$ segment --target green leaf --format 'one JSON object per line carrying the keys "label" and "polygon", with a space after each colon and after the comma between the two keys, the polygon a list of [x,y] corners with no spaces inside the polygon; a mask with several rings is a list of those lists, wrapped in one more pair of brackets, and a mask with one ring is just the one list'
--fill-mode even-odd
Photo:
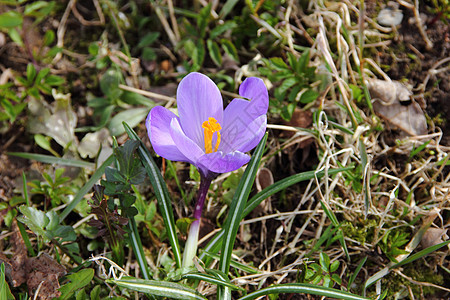
{"label": "green leaf", "polygon": [[8,300],[12,299],[14,300],[15,299],[11,292],[8,284],[5,279],[5,266],[3,262],[2,261],[0,268],[0,299]]}
{"label": "green leaf", "polygon": [[330,259],[328,255],[326,253],[322,252],[321,252],[319,256],[320,257],[319,261],[323,271],[326,272],[330,272],[329,268],[330,264]]}
{"label": "green leaf", "polygon": [[330,273],[331,272],[334,272],[339,268],[340,262],[337,260],[332,263],[331,264],[329,268]]}
{"label": "green leaf", "polygon": [[156,59],[157,57],[155,50],[154,50],[151,48],[147,47],[143,49],[142,54],[142,59],[147,61],[151,61]]}
{"label": "green leaf", "polygon": [[45,229],[45,227],[49,224],[50,220],[48,216],[44,212],[37,209],[33,207],[28,207],[24,205],[19,207],[19,211],[24,215],[16,218],[21,222],[25,224],[36,234],[40,236],[45,238],[49,238]]}
{"label": "green leaf", "polygon": [[132,105],[143,105],[149,108],[151,108],[155,106],[155,102],[152,100],[140,94],[133,92],[127,91],[123,91],[122,96],[121,94],[120,100],[121,100],[126,103]]}
{"label": "green leaf", "polygon": [[227,218],[224,225],[224,239],[225,243],[222,244],[222,248],[220,262],[220,269],[224,274],[228,274],[233,249],[236,236],[245,207],[245,206],[256,176],[267,139],[267,135],[266,133],[255,150],[253,155],[236,190],[235,196],[233,198]]}
{"label": "green leaf", "polygon": [[67,217],[69,213],[73,210],[89,191],[98,180],[100,180],[104,173],[106,167],[110,165],[111,165],[114,160],[114,156],[112,155],[106,159],[103,163],[94,173],[88,181],[77,193],[72,201],[71,201],[60,215],[60,223]]}
{"label": "green leaf", "polygon": [[275,68],[276,69],[280,71],[287,70],[289,70],[289,68],[283,60],[282,58],[278,57],[274,57],[270,58],[270,61]]}
{"label": "green leaf", "polygon": [[198,273],[186,273],[188,274],[183,274],[180,279],[200,280],[211,283],[212,284],[220,286],[227,287],[233,290],[239,290],[244,291],[244,289],[233,284],[229,282],[208,274]]}
{"label": "green leaf", "polygon": [[449,244],[450,244],[450,240],[448,240],[443,242],[424,249],[393,265],[389,267],[389,270],[393,269],[412,262],[429,254]]}
{"label": "green leaf", "polygon": [[370,204],[370,190],[369,192],[370,187],[368,183],[370,182],[370,175],[368,171],[369,166],[368,163],[368,158],[366,150],[366,147],[362,139],[363,138],[360,138],[359,143],[359,148],[361,159],[361,163],[363,172],[362,177],[363,183],[364,197],[365,215],[367,216]]}
{"label": "green leaf", "polygon": [[101,286],[100,285],[96,285],[92,290],[90,294],[90,300],[96,300],[100,299]]}
{"label": "green leaf", "polygon": [[287,77],[277,89],[278,91],[278,93],[282,94],[286,93],[287,90],[299,82],[297,80],[295,77]]}
{"label": "green leaf", "polygon": [[49,2],[43,1],[35,1],[30,3],[25,6],[24,15],[31,15],[32,13],[37,11],[49,5]]}
{"label": "green leaf", "polygon": [[297,64],[298,60],[296,59],[295,55],[290,52],[287,52],[288,61],[290,66],[293,70],[297,70]]}
{"label": "green leaf", "polygon": [[317,92],[311,89],[310,89],[306,91],[300,96],[300,103],[301,103],[305,104],[310,103],[314,101],[318,98],[320,94]]}
{"label": "green leaf", "polygon": [[122,79],[122,75],[120,72],[113,69],[110,69],[101,77],[100,82],[100,88],[103,93],[108,97],[112,99],[116,99],[120,96],[122,92],[119,88],[119,84],[121,83]]}
{"label": "green leaf", "polygon": [[53,30],[47,30],[44,37],[43,44],[46,46],[50,46],[53,42],[55,38],[55,34]]}
{"label": "green leaf", "polygon": [[136,159],[135,154],[136,149],[139,147],[139,142],[134,140],[127,140],[125,144],[121,146],[114,149],[114,153],[119,164],[120,174],[115,173],[111,173],[113,169],[107,167],[107,169],[111,174],[112,176],[110,181],[114,181],[123,182],[122,178],[126,179],[125,183],[128,183],[128,181],[132,184],[139,184],[143,182],[145,178],[145,170],[140,163],[138,159]]}
{"label": "green leaf", "polygon": [[199,31],[199,35],[202,39],[203,38],[205,37],[206,27],[209,21],[209,19],[211,11],[212,3],[209,3],[209,4],[202,8],[197,18],[197,26]]}
{"label": "green leaf", "polygon": [[88,168],[92,169],[94,168],[94,164],[89,162],[81,161],[83,160],[72,159],[60,158],[48,155],[28,153],[24,152],[9,152],[6,154],[10,155],[37,161],[50,164],[59,165],[69,166],[73,167]]}
{"label": "green leaf", "polygon": [[342,284],[342,280],[339,276],[338,274],[332,274],[331,279],[335,282],[340,285]]}
{"label": "green leaf", "polygon": [[238,0],[227,0],[225,4],[223,6],[219,14],[220,19],[224,20],[226,16],[230,13],[233,8],[238,2]]}
{"label": "green leaf", "polygon": [[226,22],[218,26],[211,30],[209,36],[212,40],[216,38],[228,30],[230,30],[237,27],[237,26],[236,22],[232,21],[226,21]]}
{"label": "green leaf", "polygon": [[217,43],[209,39],[208,38],[207,43],[208,50],[211,58],[217,66],[221,66],[222,62],[222,56],[220,52],[220,49]]}
{"label": "green leaf", "polygon": [[75,292],[76,291],[84,287],[90,283],[94,276],[94,269],[84,269],[74,273],[66,276],[70,281],[70,282],[64,285],[59,288],[61,295],[58,299],[61,300],[69,299]]}
{"label": "green leaf", "polygon": [[50,142],[51,138],[49,137],[44,137],[43,135],[39,134],[35,134],[34,137],[35,142],[37,145],[53,154],[54,156],[59,157],[59,154],[55,151],[52,148]]}
{"label": "green leaf", "polygon": [[[10,28],[8,31],[8,33],[11,39],[18,45],[23,48],[24,46],[24,44],[22,40],[21,35],[18,30],[15,29],[17,28]],[[1,25],[0,27],[1,29]]]}
{"label": "green leaf", "polygon": [[129,213],[128,214],[129,221],[127,225],[129,232],[129,241],[132,247],[134,253],[138,262],[140,268],[144,279],[148,280],[150,277],[150,275],[145,255],[141,241],[139,233],[134,216]]}
{"label": "green leaf", "polygon": [[65,81],[62,77],[54,75],[50,75],[45,78],[44,83],[50,86],[58,86],[62,85]]}
{"label": "green leaf", "polygon": [[133,127],[137,126],[139,124],[147,117],[149,110],[148,108],[135,108],[131,109],[125,110],[115,115],[110,121],[108,128],[112,136],[119,136],[125,133],[122,123],[125,122],[130,126]]}
{"label": "green leaf", "polygon": [[130,139],[136,140],[140,142],[138,153],[143,164],[149,176],[150,181],[153,187],[156,198],[157,198],[159,211],[162,216],[172,250],[178,268],[181,268],[181,253],[174,219],[171,199],[170,199],[167,186],[163,178],[159,169],[145,146],[140,140],[138,136],[128,124],[124,123],[123,125]]}
{"label": "green leaf", "polygon": [[0,28],[10,28],[14,27],[19,26],[23,23],[23,19],[22,15],[15,11],[9,11],[0,15]]}
{"label": "green leaf", "polygon": [[302,54],[298,60],[297,67],[295,70],[298,74],[306,73],[308,67],[310,56],[310,50],[308,47]]}
{"label": "green leaf", "polygon": [[239,62],[239,59],[236,47],[234,45],[232,42],[226,39],[221,39],[221,44],[223,49],[228,56],[232,59],[237,62]]}
{"label": "green leaf", "polygon": [[364,297],[343,291],[335,289],[311,284],[301,283],[293,283],[287,284],[273,285],[248,294],[238,299],[241,300],[250,300],[267,295],[274,294],[287,293],[308,294],[339,299],[352,300],[368,300],[369,298]]}
{"label": "green leaf", "polygon": [[106,280],[106,282],[115,284],[121,287],[153,295],[155,296],[166,297],[170,299],[200,300],[207,299],[202,296],[196,291],[186,286],[177,283],[165,281],[148,280],[140,279],[132,277],[124,277],[119,280]]}
{"label": "green leaf", "polygon": [[350,288],[352,285],[352,284],[356,278],[363,266],[367,260],[367,256],[365,256],[359,263],[356,269],[351,276],[348,282],[347,286]]}
{"label": "green leaf", "polygon": [[158,39],[158,38],[160,34],[159,32],[149,32],[151,33],[147,33],[140,41],[137,46],[139,48],[143,48],[149,46]]}
{"label": "green leaf", "polygon": [[291,120],[293,114],[295,110],[296,104],[294,103],[289,103],[288,105],[284,106],[283,107],[280,115],[281,115],[282,118],[287,121]]}
{"label": "green leaf", "polygon": [[33,64],[31,63],[30,62],[27,66],[26,75],[28,84],[30,84],[34,81],[36,74],[36,70]]}

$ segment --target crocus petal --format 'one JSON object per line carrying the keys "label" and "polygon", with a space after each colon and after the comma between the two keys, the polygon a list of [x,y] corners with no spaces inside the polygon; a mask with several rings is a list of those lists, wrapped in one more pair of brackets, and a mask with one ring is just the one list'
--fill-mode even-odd
{"label": "crocus petal", "polygon": [[269,103],[269,98],[267,88],[264,83],[262,79],[254,77],[249,77],[240,85],[239,92],[241,96],[251,100],[250,105],[244,113],[248,115],[250,118],[255,119],[261,115],[266,114],[268,109]]}
{"label": "crocus petal", "polygon": [[237,122],[231,125],[227,128],[228,130],[223,132],[222,137],[221,146],[223,146],[218,148],[225,152],[235,151],[246,152],[251,150],[256,147],[262,138],[265,133],[266,129],[267,119],[266,115],[262,115],[254,120],[248,124]]}
{"label": "crocus petal", "polygon": [[150,112],[146,120],[146,125],[150,141],[155,152],[162,157],[171,160],[178,161],[182,161],[189,162],[185,155],[181,153],[172,138],[170,133],[171,129],[170,125],[172,120],[177,120],[178,118],[176,115],[167,109],[161,106],[155,106]]}
{"label": "crocus petal", "polygon": [[206,174],[208,170],[215,173],[221,173],[230,172],[238,169],[248,162],[250,158],[247,154],[237,151],[225,154],[221,151],[220,151],[202,155],[197,162],[197,167],[201,169]]}
{"label": "crocus petal", "polygon": [[177,103],[181,127],[186,135],[198,145],[203,148],[204,142],[204,137],[202,125],[204,121],[207,121],[209,117],[215,118],[219,124],[222,124],[223,116],[223,101],[219,90],[213,81],[205,75],[193,72],[187,75],[180,83],[177,90]]}
{"label": "crocus petal", "polygon": [[260,134],[261,128],[264,132],[266,122],[260,118],[250,129],[249,127],[254,121],[267,113],[268,105],[268,91],[263,81],[259,78],[251,77],[245,80],[241,85],[239,91],[241,96],[251,99],[250,101],[239,99],[234,99],[226,108],[224,112],[224,119],[221,133],[223,137],[223,145],[218,149],[227,152],[233,150],[237,150],[246,152],[250,150],[249,145],[256,145],[259,140],[255,143],[251,141],[251,134]]}
{"label": "crocus petal", "polygon": [[172,119],[170,126],[170,134],[179,151],[186,157],[188,158],[188,162],[195,165],[198,159],[203,155],[204,155],[204,151],[193,141],[184,133],[181,127],[180,123],[178,119]]}

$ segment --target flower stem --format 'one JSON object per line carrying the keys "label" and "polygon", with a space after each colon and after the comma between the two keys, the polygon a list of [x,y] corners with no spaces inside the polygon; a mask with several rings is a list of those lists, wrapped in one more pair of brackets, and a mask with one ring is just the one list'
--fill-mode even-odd
{"label": "flower stem", "polygon": [[190,228],[183,255],[183,262],[182,264],[183,268],[189,267],[193,265],[194,258],[197,252],[197,246],[198,242],[200,225],[201,221],[201,216],[207,193],[212,180],[209,176],[203,176],[202,174],[198,195],[197,202],[195,206],[194,215],[195,220],[191,223]]}

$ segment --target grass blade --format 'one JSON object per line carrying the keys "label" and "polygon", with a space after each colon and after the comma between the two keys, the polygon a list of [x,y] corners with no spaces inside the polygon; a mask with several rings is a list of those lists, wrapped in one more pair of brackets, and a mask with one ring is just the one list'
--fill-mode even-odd
{"label": "grass blade", "polygon": [[27,159],[34,160],[44,163],[61,165],[73,167],[87,168],[94,169],[94,164],[89,162],[81,161],[83,160],[72,159],[60,158],[49,155],[37,154],[22,152],[9,152],[6,154],[10,155]]}
{"label": "grass blade", "polygon": [[222,248],[220,262],[220,269],[223,273],[228,274],[232,252],[239,225],[242,219],[242,217],[246,204],[249,195],[258,170],[268,135],[266,133],[265,135],[257,147],[247,167],[234,195],[228,215],[224,225],[224,239],[225,243],[222,243]]}
{"label": "grass blade", "polygon": [[181,276],[181,280],[182,279],[200,280],[214,284],[219,286],[228,287],[233,290],[239,290],[244,291],[244,289],[240,287],[238,287],[233,284],[229,282],[211,275],[200,273],[189,273]]}
{"label": "grass blade", "polygon": [[73,199],[59,216],[60,217],[59,222],[62,223],[62,222],[68,215],[78,204],[83,198],[85,194],[86,194],[90,191],[93,186],[103,175],[106,167],[110,165],[111,165],[114,160],[115,159],[113,155],[110,155],[103,163],[94,173],[88,181],[78,192]]}
{"label": "grass blade", "polygon": [[354,281],[359,273],[363,266],[367,260],[367,256],[361,260],[353,274],[351,276],[349,280],[347,285],[347,289],[350,289],[351,286]]}
{"label": "grass blade", "polygon": [[136,223],[134,217],[130,217],[129,219],[128,226],[129,231],[130,229],[129,239],[140,268],[143,275],[144,279],[150,279],[150,275],[147,262],[145,256]]}
{"label": "grass blade", "polygon": [[122,287],[156,296],[165,297],[169,299],[198,300],[206,299],[196,291],[186,286],[177,283],[165,281],[148,280],[133,278],[135,277],[123,277],[122,279],[116,280],[111,279],[106,281],[106,282],[115,284]]}
{"label": "grass blade", "polygon": [[446,245],[450,244],[450,240],[448,240],[424,249],[397,263],[389,267],[389,269],[393,269],[398,267],[412,262],[429,254],[437,250]]}
{"label": "grass blade", "polygon": [[[238,262],[234,260],[230,260],[230,265],[234,268],[242,271],[248,274],[257,274],[261,273],[259,270],[253,267],[249,267],[249,266]],[[205,254],[209,257],[219,260],[220,258],[220,256],[216,254],[210,253],[205,251]]]}
{"label": "grass blade", "polygon": [[361,300],[370,299],[364,297],[347,292],[331,288],[309,284],[301,283],[293,283],[287,284],[274,285],[251,293],[238,299],[241,300],[250,300],[267,295],[273,294],[288,293],[296,293],[317,295],[327,297],[339,299],[354,300]]}
{"label": "grass blade", "polygon": [[123,123],[125,130],[130,138],[139,141],[140,145],[138,151],[141,161],[147,171],[157,199],[159,211],[163,218],[169,241],[172,247],[172,251],[178,268],[181,268],[181,253],[173,215],[172,206],[167,187],[159,169],[153,159],[150,153],[133,129],[125,123]]}

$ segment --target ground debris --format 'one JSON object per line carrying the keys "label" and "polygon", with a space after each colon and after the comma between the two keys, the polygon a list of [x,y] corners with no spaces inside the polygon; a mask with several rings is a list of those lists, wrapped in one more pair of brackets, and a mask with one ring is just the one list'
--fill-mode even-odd
{"label": "ground debris", "polygon": [[411,100],[412,92],[404,85],[396,81],[388,81],[376,79],[368,79],[367,83],[373,102],[373,107],[375,112],[390,123],[394,125],[410,135],[423,135],[427,133],[427,125],[425,116],[420,106],[417,102]]}
{"label": "ground debris", "polygon": [[0,262],[4,262],[6,267],[6,275],[10,283],[13,287],[17,287],[26,282],[30,296],[34,296],[38,289],[37,299],[52,299],[60,296],[58,279],[66,274],[65,268],[57,262],[47,253],[42,253],[38,256],[29,258],[27,254],[27,249],[24,242],[17,225],[17,221],[14,220],[12,227],[13,233],[11,237],[10,242],[14,255],[9,259],[2,253],[0,253]]}

